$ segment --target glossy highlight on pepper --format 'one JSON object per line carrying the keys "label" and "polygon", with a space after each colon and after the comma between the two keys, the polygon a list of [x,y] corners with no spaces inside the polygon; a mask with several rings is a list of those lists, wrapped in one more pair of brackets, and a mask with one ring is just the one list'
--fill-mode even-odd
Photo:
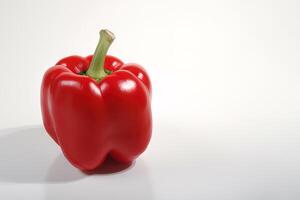
{"label": "glossy highlight on pepper", "polygon": [[52,138],[61,148],[66,158],[76,167],[82,170],[92,170],[100,166],[108,155],[117,161],[122,162],[130,162],[144,152],[151,138],[152,126],[151,101],[151,84],[150,79],[144,68],[137,64],[130,63],[125,65],[120,59],[113,56],[106,55],[109,47],[114,39],[114,35],[109,30],[101,30],[99,43],[94,54],[86,57],[76,56],[70,56],[62,59],[54,66],[48,69],[44,75],[41,88],[41,107],[44,126],[47,132]]}

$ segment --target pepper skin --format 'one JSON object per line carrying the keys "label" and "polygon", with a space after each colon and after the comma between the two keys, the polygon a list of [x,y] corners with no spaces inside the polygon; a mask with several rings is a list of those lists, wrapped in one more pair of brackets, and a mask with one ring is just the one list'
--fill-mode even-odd
{"label": "pepper skin", "polygon": [[93,58],[92,54],[88,57],[72,56],[64,58],[46,72],[42,81],[41,94],[41,105],[44,127],[48,133],[61,148],[66,158],[76,167],[82,170],[92,170],[100,166],[108,155],[117,161],[122,162],[131,162],[145,150],[150,140],[152,128],[151,103],[151,85],[149,77],[146,72],[140,65],[134,64],[125,64],[118,58],[111,56],[104,56],[104,69],[109,70],[111,73],[99,81],[89,76],[82,74],[88,70]]}

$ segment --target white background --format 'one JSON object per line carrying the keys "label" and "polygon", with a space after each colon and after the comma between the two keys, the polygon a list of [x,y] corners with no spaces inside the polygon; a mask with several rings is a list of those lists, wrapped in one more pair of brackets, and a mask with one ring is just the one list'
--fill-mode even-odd
{"label": "white background", "polygon": [[[282,1],[223,1],[219,0],[207,1],[118,1],[114,0],[82,1],[24,1],[0,0],[0,70],[0,199],[165,199],[280,200],[295,200],[300,198],[300,20],[300,1]],[[71,166],[62,155],[59,149],[44,132],[41,122],[39,99],[40,84],[44,72],[61,58],[72,54],[85,55],[93,53],[98,40],[98,33],[101,28],[107,28],[115,33],[116,39],[108,52],[128,62],[137,62],[144,66],[150,74],[153,86],[153,137],[147,151],[128,168],[110,173],[103,172],[87,176]]]}

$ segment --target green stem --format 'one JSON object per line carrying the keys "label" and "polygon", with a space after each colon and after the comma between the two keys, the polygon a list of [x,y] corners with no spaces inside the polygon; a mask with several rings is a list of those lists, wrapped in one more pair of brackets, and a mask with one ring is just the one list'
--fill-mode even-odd
{"label": "green stem", "polygon": [[105,29],[100,31],[100,38],[96,49],[92,60],[88,70],[87,69],[86,75],[87,75],[97,80],[101,80],[102,79],[106,76],[109,75],[105,72],[104,65],[105,57],[109,48],[111,44],[115,38],[113,33],[108,30]]}

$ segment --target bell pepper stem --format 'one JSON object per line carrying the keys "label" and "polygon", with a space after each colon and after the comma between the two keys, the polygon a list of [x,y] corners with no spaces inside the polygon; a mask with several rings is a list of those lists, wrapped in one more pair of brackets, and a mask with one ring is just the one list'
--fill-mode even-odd
{"label": "bell pepper stem", "polygon": [[104,67],[104,63],[106,55],[111,44],[115,38],[113,33],[106,29],[100,31],[100,38],[94,54],[90,65],[87,71],[86,70],[86,75],[87,75],[97,80],[101,80],[102,79],[106,76],[108,75],[105,70]]}

